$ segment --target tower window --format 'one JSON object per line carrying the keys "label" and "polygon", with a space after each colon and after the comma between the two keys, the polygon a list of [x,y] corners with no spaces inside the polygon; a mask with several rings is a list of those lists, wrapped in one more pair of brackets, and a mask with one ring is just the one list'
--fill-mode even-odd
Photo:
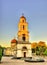
{"label": "tower window", "polygon": [[26,34],[23,34],[23,38],[25,35]]}
{"label": "tower window", "polygon": [[23,20],[22,20],[23,22],[25,21]]}
{"label": "tower window", "polygon": [[23,31],[24,29],[24,24],[23,26]]}
{"label": "tower window", "polygon": [[25,35],[24,33],[22,38],[24,42],[26,38],[25,39]]}
{"label": "tower window", "polygon": [[23,37],[23,41],[25,41],[25,37]]}

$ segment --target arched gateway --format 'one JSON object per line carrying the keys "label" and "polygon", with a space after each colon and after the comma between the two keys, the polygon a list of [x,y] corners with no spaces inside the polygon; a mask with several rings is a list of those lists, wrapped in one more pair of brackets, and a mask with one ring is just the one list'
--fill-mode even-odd
{"label": "arched gateway", "polygon": [[26,57],[27,51],[28,51],[26,47],[25,46],[22,48],[23,56],[24,57]]}

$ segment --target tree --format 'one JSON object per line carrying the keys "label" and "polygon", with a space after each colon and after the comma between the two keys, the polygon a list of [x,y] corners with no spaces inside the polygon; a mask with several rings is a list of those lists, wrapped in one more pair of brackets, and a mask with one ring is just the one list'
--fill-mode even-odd
{"label": "tree", "polygon": [[36,48],[37,46],[37,42],[33,42],[31,45],[32,48]]}
{"label": "tree", "polygon": [[35,53],[37,55],[44,55],[44,51],[46,54],[46,46],[45,42],[41,41],[40,42],[36,43],[38,42],[34,42],[31,44],[32,52],[33,53]]}
{"label": "tree", "polygon": [[32,52],[33,53],[37,52],[36,51],[37,44],[38,43],[34,42],[31,44]]}
{"label": "tree", "polygon": [[37,46],[36,49],[36,55],[40,55],[39,46]]}
{"label": "tree", "polygon": [[38,43],[38,47],[39,46],[45,47],[46,46],[45,42],[41,41]]}
{"label": "tree", "polygon": [[47,48],[44,53],[44,55],[46,55],[47,57]]}
{"label": "tree", "polygon": [[2,47],[0,45],[0,61],[1,63],[2,55]]}
{"label": "tree", "polygon": [[2,47],[2,55],[4,55],[4,49],[7,49],[4,47]]}
{"label": "tree", "polygon": [[45,42],[41,41],[37,44],[39,45],[36,47],[36,55],[43,55],[45,50],[46,50],[46,46]]}

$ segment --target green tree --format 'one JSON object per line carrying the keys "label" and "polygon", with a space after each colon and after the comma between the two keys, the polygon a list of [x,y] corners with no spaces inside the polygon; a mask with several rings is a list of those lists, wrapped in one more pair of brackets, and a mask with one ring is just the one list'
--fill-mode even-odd
{"label": "green tree", "polygon": [[40,46],[36,47],[36,55],[44,55],[44,53],[46,49],[46,47],[44,46]]}
{"label": "green tree", "polygon": [[44,53],[44,55],[46,55],[47,57],[47,48]]}
{"label": "green tree", "polygon": [[36,55],[40,55],[40,51],[38,45],[36,48]]}
{"label": "green tree", "polygon": [[1,63],[2,55],[2,47],[0,45],[0,61]]}
{"label": "green tree", "polygon": [[41,41],[37,44],[36,51],[36,55],[43,55],[46,49],[46,45],[45,42]]}

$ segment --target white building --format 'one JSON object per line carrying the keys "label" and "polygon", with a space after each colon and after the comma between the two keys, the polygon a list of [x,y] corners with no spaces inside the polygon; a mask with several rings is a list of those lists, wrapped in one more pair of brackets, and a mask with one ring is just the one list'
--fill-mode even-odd
{"label": "white building", "polygon": [[29,41],[29,37],[28,24],[26,21],[26,18],[23,16],[21,16],[18,24],[18,35],[17,33],[18,37],[17,43],[15,39],[14,38],[11,42],[11,46],[16,48],[14,50],[15,54],[14,52],[15,57],[32,57],[31,47],[31,43]]}

